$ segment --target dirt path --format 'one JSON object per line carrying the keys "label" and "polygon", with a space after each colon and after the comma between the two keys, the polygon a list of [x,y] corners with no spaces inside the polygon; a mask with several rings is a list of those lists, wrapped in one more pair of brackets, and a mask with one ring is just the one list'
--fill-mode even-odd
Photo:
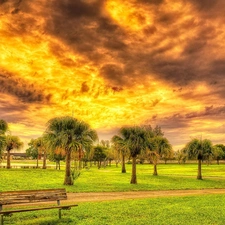
{"label": "dirt path", "polygon": [[90,202],[105,201],[116,200],[133,199],[152,198],[159,197],[180,196],[189,196],[211,194],[225,194],[225,189],[205,189],[203,190],[178,190],[158,191],[144,191],[124,192],[109,192],[89,193],[68,193],[68,200],[65,201],[68,202],[72,202],[76,203],[83,202]]}
{"label": "dirt path", "polygon": [[[162,197],[183,196],[194,196],[198,195],[215,194],[225,194],[225,189],[205,189],[201,190],[177,190],[155,191],[140,191],[118,192],[99,192],[95,193],[91,192],[89,193],[67,193],[67,200],[62,200],[61,203],[67,204],[71,204],[71,203],[75,204],[83,202],[93,202],[110,201],[117,200],[138,199],[151,198]],[[53,203],[46,202],[42,202],[42,205],[52,204]],[[39,201],[34,203],[30,203],[33,205],[40,205]],[[5,205],[4,208],[10,208],[10,205]],[[19,204],[22,206],[26,206],[28,204]]]}

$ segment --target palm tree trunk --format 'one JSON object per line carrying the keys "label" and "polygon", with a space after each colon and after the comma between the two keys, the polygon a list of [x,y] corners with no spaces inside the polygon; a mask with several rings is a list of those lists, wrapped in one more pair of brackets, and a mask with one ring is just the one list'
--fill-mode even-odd
{"label": "palm tree trunk", "polygon": [[201,159],[199,159],[198,162],[198,172],[197,179],[201,179],[200,180],[202,179],[201,166]]}
{"label": "palm tree trunk", "polygon": [[122,173],[126,173],[125,162],[125,157],[126,156],[122,155]]}
{"label": "palm tree trunk", "polygon": [[7,169],[10,169],[11,168],[10,159],[10,150],[7,150]]}
{"label": "palm tree trunk", "polygon": [[136,169],[136,156],[132,157],[132,175],[130,183],[133,184],[137,184]]}
{"label": "palm tree trunk", "polygon": [[98,169],[100,169],[100,161],[98,159],[97,164]]}
{"label": "palm tree trunk", "polygon": [[82,156],[82,150],[80,146],[79,148],[79,152],[78,150],[79,156],[78,155],[79,163],[79,170],[83,169],[82,168],[82,164],[81,160]]}
{"label": "palm tree trunk", "polygon": [[36,168],[40,167],[39,166],[39,155],[37,155]]}
{"label": "palm tree trunk", "polygon": [[158,175],[157,170],[157,164],[154,164],[154,168],[153,175],[157,176]]}
{"label": "palm tree trunk", "polygon": [[43,158],[43,164],[42,169],[46,169],[47,168],[46,165],[46,157],[47,159],[46,155],[46,151],[44,151]]}
{"label": "palm tree trunk", "polygon": [[71,152],[72,151],[68,150],[66,152],[66,169],[65,174],[64,185],[73,185],[73,182],[71,174],[71,163],[70,165],[71,161]]}

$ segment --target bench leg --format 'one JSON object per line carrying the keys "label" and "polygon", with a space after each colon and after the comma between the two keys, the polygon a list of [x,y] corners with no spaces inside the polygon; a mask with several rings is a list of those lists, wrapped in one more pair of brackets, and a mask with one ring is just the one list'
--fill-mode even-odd
{"label": "bench leg", "polygon": [[61,209],[59,209],[59,219],[61,219]]}
{"label": "bench leg", "polygon": [[3,219],[3,215],[1,215],[1,219],[0,224],[3,225],[4,221]]}

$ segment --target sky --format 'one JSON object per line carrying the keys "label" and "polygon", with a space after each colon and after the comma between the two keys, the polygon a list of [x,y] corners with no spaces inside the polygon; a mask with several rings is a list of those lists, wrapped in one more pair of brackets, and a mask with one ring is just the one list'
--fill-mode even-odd
{"label": "sky", "polygon": [[153,126],[159,125],[175,150],[181,149],[189,141],[193,138],[209,138],[214,144],[221,143],[225,144],[225,39],[225,19],[224,14],[225,0],[86,0],[0,0],[0,118],[8,122],[12,134],[17,135],[27,144],[31,138],[36,138],[42,135],[49,119],[60,116],[73,116],[90,124],[98,133],[99,139],[110,140],[122,126],[147,124]]}

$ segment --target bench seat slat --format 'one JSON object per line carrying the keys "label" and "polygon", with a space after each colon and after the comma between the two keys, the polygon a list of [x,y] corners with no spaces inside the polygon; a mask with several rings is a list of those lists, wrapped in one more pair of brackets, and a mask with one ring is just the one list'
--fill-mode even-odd
{"label": "bench seat slat", "polygon": [[0,216],[1,214],[5,215],[13,213],[21,212],[36,211],[40,210],[55,209],[68,209],[72,207],[78,206],[76,203],[75,205],[71,205],[55,206],[51,206],[39,208],[32,208],[24,209],[12,210],[4,211],[0,211]]}
{"label": "bench seat slat", "polygon": [[67,198],[66,190],[64,189],[42,189],[44,190],[40,190],[34,191],[36,190],[26,191],[16,191],[0,192],[0,203],[1,205],[16,204],[21,204],[33,202],[48,201],[66,200]]}
{"label": "bench seat slat", "polygon": [[17,193],[21,194],[24,193],[26,194],[31,193],[37,193],[50,192],[54,192],[52,193],[58,192],[56,193],[60,192],[64,193],[65,192],[65,188],[62,188],[58,189],[47,189],[31,190],[26,190],[14,191],[10,191],[0,192],[0,195],[7,195]]}

